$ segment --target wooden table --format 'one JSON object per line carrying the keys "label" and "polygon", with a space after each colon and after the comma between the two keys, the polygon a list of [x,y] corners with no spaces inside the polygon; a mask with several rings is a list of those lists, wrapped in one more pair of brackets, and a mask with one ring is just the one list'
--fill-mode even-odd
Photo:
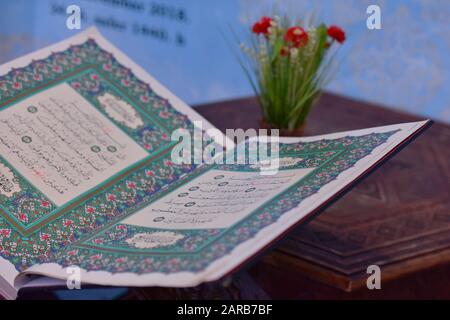
{"label": "wooden table", "polygon": [[[300,226],[270,251],[265,253],[224,283],[205,284],[195,288],[185,289],[151,288],[131,288],[124,299],[196,299],[200,298],[219,299],[314,299],[431,298],[450,299],[450,126],[436,122],[429,130],[308,224]],[[331,94],[324,94],[309,118],[305,135],[314,135],[418,120],[422,118],[388,110],[371,104],[359,102]],[[258,128],[260,113],[255,99],[250,98],[198,106],[197,110],[219,128]],[[382,290],[368,290],[366,286],[366,267],[372,264],[381,265]]]}

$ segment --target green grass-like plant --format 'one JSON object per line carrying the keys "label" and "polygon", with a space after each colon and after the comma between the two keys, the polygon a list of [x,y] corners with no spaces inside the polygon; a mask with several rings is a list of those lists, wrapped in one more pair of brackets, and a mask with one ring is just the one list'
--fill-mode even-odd
{"label": "green grass-like plant", "polygon": [[240,46],[244,55],[239,61],[258,99],[262,110],[265,123],[271,128],[294,130],[303,126],[310,111],[320,94],[321,90],[330,78],[331,63],[335,50],[331,50],[335,42],[342,43],[346,40],[344,30],[336,26],[327,27],[324,23],[314,27],[303,25],[301,21],[291,22],[289,18],[270,17],[263,17],[260,21],[256,22],[251,29],[249,45],[241,42]]}

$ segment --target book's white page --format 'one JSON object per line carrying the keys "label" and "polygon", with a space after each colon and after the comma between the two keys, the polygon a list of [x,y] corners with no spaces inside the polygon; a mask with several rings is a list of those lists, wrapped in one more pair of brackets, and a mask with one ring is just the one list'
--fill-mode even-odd
{"label": "book's white page", "polygon": [[[283,180],[280,185],[271,185],[271,180],[253,175],[250,167],[234,169],[228,166],[209,169],[191,177],[182,178],[178,186],[168,186],[151,205],[133,213],[93,235],[72,246],[60,256],[59,263],[42,264],[31,267],[25,272],[57,277],[63,279],[67,277],[66,269],[60,265],[73,261],[82,266],[81,281],[85,283],[131,286],[171,286],[176,287],[191,286],[221,278],[269,245],[280,236],[355,181],[425,126],[428,121],[422,121],[325,135],[318,137],[290,138],[282,139],[280,158],[290,159],[288,168],[283,168],[272,178],[272,182]],[[233,201],[226,198],[211,199],[211,194],[222,195],[227,193],[217,192],[218,187],[233,191],[242,188],[256,190],[255,198],[250,198],[241,190],[236,192]],[[241,179],[254,184],[230,185]],[[221,207],[222,212],[213,212],[211,208]],[[228,207],[220,202],[229,201]],[[171,260],[163,260],[166,254]],[[296,156],[301,161],[292,161]],[[204,223],[206,228],[197,228]],[[106,270],[93,270],[99,267]],[[224,181],[229,184],[220,186]]]}
{"label": "book's white page", "polygon": [[1,257],[0,258],[0,295],[6,299],[15,299],[17,295],[18,290],[15,288],[14,283],[16,277],[19,273],[9,261]]}

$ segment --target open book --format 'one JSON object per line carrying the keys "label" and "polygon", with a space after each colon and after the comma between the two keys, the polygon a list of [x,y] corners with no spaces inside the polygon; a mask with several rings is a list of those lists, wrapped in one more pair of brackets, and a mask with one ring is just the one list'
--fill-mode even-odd
{"label": "open book", "polygon": [[[277,170],[268,174],[262,161],[231,164],[215,161],[224,154],[215,153],[213,162],[194,164],[174,162],[173,151],[181,142],[172,139],[172,133],[178,129],[188,133],[195,132],[200,122],[204,133],[214,127],[103,38],[94,28],[57,44],[13,61],[0,67],[0,295],[12,299],[22,287],[64,284],[76,265],[81,283],[120,286],[161,286],[184,287],[220,279],[266,248],[290,229],[322,208],[428,126],[429,121],[401,124],[313,137],[281,138],[276,150]],[[217,133],[208,138],[217,146],[227,145],[227,155],[238,149],[229,139]],[[250,146],[251,139],[244,144]]]}

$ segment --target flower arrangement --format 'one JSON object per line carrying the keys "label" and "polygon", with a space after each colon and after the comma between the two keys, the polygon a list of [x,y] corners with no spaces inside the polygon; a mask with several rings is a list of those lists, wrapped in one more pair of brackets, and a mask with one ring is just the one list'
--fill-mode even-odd
{"label": "flower arrangement", "polygon": [[263,115],[263,126],[267,128],[278,128],[290,132],[295,132],[304,127],[305,121],[322,88],[329,78],[333,50],[330,50],[335,43],[342,44],[346,39],[345,32],[338,26],[328,26],[324,24],[308,28],[299,21],[292,25],[288,18],[273,17],[262,17],[251,29],[251,45],[240,44],[241,48],[245,54],[246,59],[239,60],[259,100]]}

